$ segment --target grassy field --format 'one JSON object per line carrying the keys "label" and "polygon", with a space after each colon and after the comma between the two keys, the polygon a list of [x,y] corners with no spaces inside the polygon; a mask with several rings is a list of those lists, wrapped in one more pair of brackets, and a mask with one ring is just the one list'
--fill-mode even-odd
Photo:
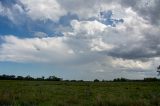
{"label": "grassy field", "polygon": [[160,82],[62,82],[42,81],[0,81],[0,106],[54,106],[160,106]]}

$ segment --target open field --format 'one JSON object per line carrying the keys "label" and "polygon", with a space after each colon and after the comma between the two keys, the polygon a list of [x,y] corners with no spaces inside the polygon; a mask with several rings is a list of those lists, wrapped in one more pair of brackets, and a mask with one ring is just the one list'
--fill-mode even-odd
{"label": "open field", "polygon": [[42,81],[9,81],[3,80],[5,81],[0,81],[0,106],[11,106],[9,105],[16,106],[49,106],[160,106],[160,82],[64,82]]}

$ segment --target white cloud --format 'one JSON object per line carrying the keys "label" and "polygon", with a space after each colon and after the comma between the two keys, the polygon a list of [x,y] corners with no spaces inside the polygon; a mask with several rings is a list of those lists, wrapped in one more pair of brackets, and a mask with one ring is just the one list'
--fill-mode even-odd
{"label": "white cloud", "polygon": [[0,58],[1,61],[7,61],[24,62],[54,62],[52,63],[57,62],[57,63],[61,61],[62,62],[66,60],[64,59],[70,58],[71,51],[63,41],[66,38],[61,38],[57,37],[49,38],[50,37],[39,39],[41,38],[29,38],[21,39],[14,36],[4,36],[3,39],[5,43],[4,43],[1,45]]}
{"label": "white cloud", "polygon": [[149,62],[144,62],[136,60],[126,60],[119,58],[112,60],[112,62],[111,62],[113,67],[115,67],[125,69],[141,69],[145,70],[146,69],[147,70],[151,68],[151,63]]}
{"label": "white cloud", "polygon": [[60,17],[66,14],[66,12],[61,5],[58,4],[56,0],[37,0],[39,1],[33,0],[21,0],[21,2],[25,5],[27,10],[27,14],[29,15],[31,19],[36,20],[40,20],[44,21],[47,20],[58,21]]}
{"label": "white cloud", "polygon": [[104,32],[106,31],[109,26],[105,26],[107,25],[101,23],[96,20],[92,21],[82,21],[75,20],[71,21],[71,23],[72,31],[69,31],[63,32],[64,36],[69,37],[71,37],[79,39],[84,39],[88,40],[91,39],[89,40],[100,38],[102,37]]}
{"label": "white cloud", "polygon": [[87,19],[92,17],[96,17],[99,15],[97,14],[99,11],[99,1],[93,0],[86,0],[88,1],[84,0],[75,0],[77,1],[73,0],[66,0],[68,1],[64,0],[59,0],[57,1],[64,9],[72,14],[76,14],[80,19]]}
{"label": "white cloud", "polygon": [[34,35],[34,37],[43,38],[48,36],[46,33],[42,32],[35,32]]}
{"label": "white cloud", "polygon": [[80,35],[84,36],[87,35],[85,36],[90,36],[94,35],[95,37],[95,32],[97,34],[103,32],[107,27],[107,26],[95,20],[96,21],[81,21],[73,20],[72,22],[71,20],[71,25],[76,35]]}
{"label": "white cloud", "polygon": [[93,39],[90,44],[91,48],[91,51],[103,51],[110,50],[114,48],[114,45],[108,44],[102,41],[102,38],[96,38],[98,39]]}

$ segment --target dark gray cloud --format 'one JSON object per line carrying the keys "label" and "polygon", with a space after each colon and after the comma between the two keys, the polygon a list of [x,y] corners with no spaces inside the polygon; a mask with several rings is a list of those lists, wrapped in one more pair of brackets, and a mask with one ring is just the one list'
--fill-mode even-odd
{"label": "dark gray cloud", "polygon": [[141,16],[145,19],[150,21],[151,23],[156,25],[160,25],[160,11],[159,13],[160,7],[160,0],[121,0],[120,2],[123,6],[130,7],[135,11]]}
{"label": "dark gray cloud", "polygon": [[112,51],[107,52],[108,55],[119,58],[128,59],[133,59],[140,60],[153,58],[158,57],[160,56],[160,39],[159,35],[160,31],[150,30],[146,30],[142,33],[144,38],[141,40],[140,41],[128,42],[124,45],[123,44],[119,44],[118,46],[111,50]]}
{"label": "dark gray cloud", "polygon": [[141,47],[134,48],[134,46],[132,49],[132,46],[126,47],[122,47],[122,46],[118,48],[116,48],[108,53],[109,55],[114,57],[126,59],[135,59],[139,60],[148,58],[152,58],[157,56],[160,55],[160,54],[157,54],[157,51],[153,52],[155,51],[150,48],[144,47],[142,44]]}

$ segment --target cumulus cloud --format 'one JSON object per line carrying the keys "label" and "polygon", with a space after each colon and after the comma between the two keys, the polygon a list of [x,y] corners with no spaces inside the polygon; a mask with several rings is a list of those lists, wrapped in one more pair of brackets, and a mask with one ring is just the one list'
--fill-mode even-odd
{"label": "cumulus cloud", "polygon": [[73,29],[73,30],[72,34],[71,33],[67,35],[74,35],[76,36],[87,37],[94,37],[92,36],[96,37],[101,36],[100,33],[104,31],[107,26],[95,20],[96,21],[82,21],[75,20],[71,21],[71,26]]}
{"label": "cumulus cloud", "polygon": [[97,13],[99,12],[99,1],[93,0],[86,0],[88,1],[82,0],[75,0],[77,1],[73,0],[67,0],[69,1],[61,0],[56,1],[66,10],[71,13],[74,14],[78,15],[79,19],[87,19],[93,17],[97,17]]}
{"label": "cumulus cloud", "polygon": [[118,67],[122,69],[144,69],[142,70],[149,69],[151,67],[151,63],[149,62],[136,61],[132,60],[125,60],[127,59],[124,60],[120,58],[116,58],[118,59],[112,60],[112,63],[113,67]]}
{"label": "cumulus cloud", "polygon": [[[137,26],[131,27],[129,31],[130,35],[128,35],[128,24],[134,24],[139,21],[130,21],[128,18],[135,17],[131,16],[127,18],[129,21],[126,21],[126,23],[118,25],[117,27],[108,26],[97,21],[81,21],[75,20],[71,22],[71,26],[73,30],[70,32],[65,32],[64,31],[65,35],[61,37],[29,38],[21,39],[14,36],[6,36],[2,39],[6,42],[1,45],[1,61],[5,61],[26,62],[40,62],[57,64],[61,65],[63,63],[77,66],[77,67],[81,66],[81,70],[82,69],[92,70],[89,68],[93,65],[95,66],[94,68],[98,70],[106,70],[110,66],[112,70],[127,69],[131,69],[140,70],[149,69],[151,65],[145,61],[142,61],[136,58],[138,60],[132,60],[127,57],[134,57],[130,51],[131,50],[136,50],[135,47],[142,47],[140,42],[144,40],[145,35],[141,35],[141,26]],[[35,35],[40,36],[45,33],[39,32]],[[142,26],[146,23],[142,21]],[[138,30],[137,31],[137,27],[140,27]],[[124,53],[129,53],[128,55]],[[120,54],[125,54],[124,56]],[[135,54],[138,55],[139,53]]]}
{"label": "cumulus cloud", "polygon": [[7,61],[24,62],[48,62],[46,63],[52,62],[56,62],[61,61],[61,62],[65,61],[65,58],[69,58],[71,53],[71,51],[68,46],[64,44],[63,40],[65,40],[65,38],[41,38],[29,38],[21,39],[14,36],[6,36],[1,39],[3,39],[5,43],[2,44],[0,48],[1,48],[0,56],[0,60],[3,61]]}
{"label": "cumulus cloud", "polygon": [[26,8],[27,12],[27,13],[30,17],[31,19],[36,20],[40,20],[44,21],[47,20],[58,21],[60,17],[66,14],[66,12],[61,5],[58,4],[56,0],[40,0],[36,1],[32,0],[21,0],[21,1]]}
{"label": "cumulus cloud", "polygon": [[123,6],[130,7],[135,11],[141,16],[145,19],[148,20],[153,24],[159,25],[160,23],[160,14],[159,10],[160,8],[159,4],[160,6],[160,1],[158,0],[133,0],[135,1],[131,0],[121,0],[121,3]]}

